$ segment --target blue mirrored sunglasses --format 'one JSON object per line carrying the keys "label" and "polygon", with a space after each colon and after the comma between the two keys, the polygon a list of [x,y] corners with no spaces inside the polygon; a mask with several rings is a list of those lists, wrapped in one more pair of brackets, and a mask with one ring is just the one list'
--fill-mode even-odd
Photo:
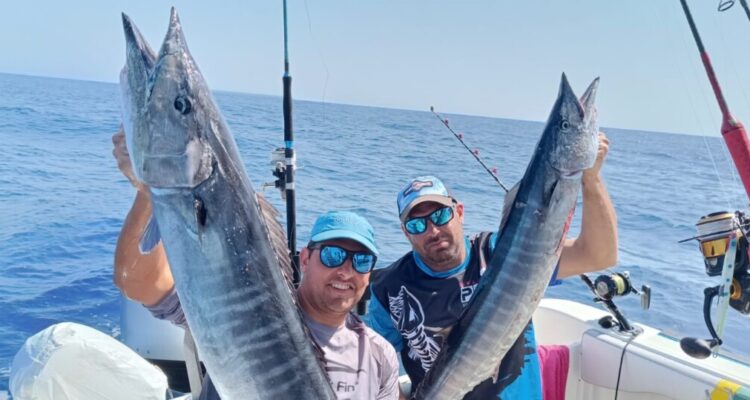
{"label": "blue mirrored sunglasses", "polygon": [[427,223],[428,219],[434,224],[432,225],[439,227],[445,225],[451,221],[454,214],[452,206],[447,206],[438,209],[426,216],[410,218],[404,224],[406,231],[410,234],[415,235],[424,233],[427,228]]}
{"label": "blue mirrored sunglasses", "polygon": [[354,252],[335,245],[316,245],[315,244],[307,246],[311,250],[320,249],[319,255],[321,263],[328,268],[336,268],[344,264],[350,257],[352,261],[352,266],[355,271],[361,274],[365,274],[371,272],[375,265],[377,258],[374,254],[367,252]]}

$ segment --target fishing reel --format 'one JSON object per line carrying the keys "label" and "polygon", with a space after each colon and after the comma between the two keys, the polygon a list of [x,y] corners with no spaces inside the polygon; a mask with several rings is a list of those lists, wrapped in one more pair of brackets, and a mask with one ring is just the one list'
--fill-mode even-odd
{"label": "fishing reel", "polygon": [[595,295],[594,301],[602,303],[612,314],[604,317],[599,320],[599,325],[607,329],[617,327],[620,332],[637,334],[641,331],[636,327],[632,325],[616,306],[613,299],[617,297],[622,297],[632,293],[640,296],[641,306],[645,311],[650,307],[651,291],[649,286],[643,285],[640,292],[634,288],[629,273],[626,271],[622,273],[617,272],[599,275],[593,282],[588,276],[582,274],[581,278]]}
{"label": "fishing reel", "polygon": [[609,275],[601,275],[596,278],[594,282],[594,292],[599,299],[603,301],[610,300],[615,297],[620,296],[624,296],[632,293],[637,295],[641,295],[642,305],[643,309],[648,309],[650,305],[650,287],[644,285],[642,288],[643,293],[639,293],[633,286],[627,271],[620,273],[615,272]]}
{"label": "fishing reel", "polygon": [[[705,274],[712,277],[721,276],[720,285],[704,288],[704,320],[711,335],[710,339],[700,339],[689,337],[683,338],[680,342],[681,347],[685,353],[695,358],[705,359],[712,354],[716,355],[722,343],[721,337],[723,330],[727,311],[729,306],[746,315],[750,314],[750,259],[747,233],[750,226],[750,219],[741,210],[733,213],[722,211],[701,217],[696,225],[698,232],[697,236],[682,241],[697,240],[704,259]],[[715,329],[711,319],[711,303],[718,297],[717,316],[717,326]]]}
{"label": "fishing reel", "polygon": [[[280,190],[282,200],[286,200],[287,179],[286,178],[287,169],[286,158],[286,148],[276,148],[271,153],[271,158],[270,163],[272,167],[272,174],[277,178],[274,182],[262,184],[263,191],[264,190],[269,187],[274,187]],[[296,153],[292,157],[291,166],[292,172],[296,171]]]}

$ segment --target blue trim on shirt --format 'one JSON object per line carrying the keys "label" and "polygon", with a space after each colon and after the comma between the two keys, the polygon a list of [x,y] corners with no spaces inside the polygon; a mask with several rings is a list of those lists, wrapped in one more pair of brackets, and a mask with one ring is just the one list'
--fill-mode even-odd
{"label": "blue trim on shirt", "polygon": [[433,270],[425,264],[417,252],[415,251],[412,252],[416,265],[425,273],[432,277],[439,278],[445,278],[456,274],[464,271],[468,265],[471,258],[471,245],[469,239],[465,237],[465,242],[466,256],[463,262],[457,266],[447,271],[437,272]]}
{"label": "blue trim on shirt", "polygon": [[[560,264],[558,259],[558,262],[555,268],[552,276],[548,285],[549,286],[555,286],[559,285],[564,282],[556,277],[558,277],[559,268]],[[497,239],[498,232],[493,232],[488,240],[490,241],[489,246],[490,253],[494,252],[495,247]]]}
{"label": "blue trim on shirt", "polygon": [[403,348],[403,339],[399,331],[394,325],[389,313],[379,301],[370,287],[370,297],[367,314],[364,319],[371,328],[387,340],[394,347],[397,352],[401,352]]}
{"label": "blue trim on shirt", "polygon": [[500,400],[512,400],[516,399],[535,400],[543,400],[543,392],[540,363],[533,325],[530,325],[523,334],[525,335],[527,352],[524,358],[524,365],[519,376],[511,384],[504,388],[502,392],[497,395]]}

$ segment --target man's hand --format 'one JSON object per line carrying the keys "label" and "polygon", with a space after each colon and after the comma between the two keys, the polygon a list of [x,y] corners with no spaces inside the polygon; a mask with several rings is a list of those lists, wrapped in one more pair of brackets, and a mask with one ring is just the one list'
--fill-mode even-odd
{"label": "man's hand", "polygon": [[598,177],[604,161],[607,155],[609,147],[609,140],[603,132],[599,132],[598,137],[598,148],[596,161],[592,167],[588,169],[583,171],[583,175],[582,179],[584,183],[593,179],[597,179]]}
{"label": "man's hand", "polygon": [[148,193],[148,187],[136,177],[129,154],[122,125],[121,125],[119,131],[112,136],[113,148],[112,153],[117,163],[118,168],[129,181],[139,192]]}
{"label": "man's hand", "polygon": [[562,278],[600,270],[616,264],[618,257],[618,242],[616,214],[603,181],[600,175],[600,171],[609,149],[609,141],[604,133],[600,132],[598,137],[599,143],[597,158],[593,166],[583,172],[582,182],[583,202],[583,211],[580,235],[574,239],[566,239],[560,258],[558,274],[558,278]]}

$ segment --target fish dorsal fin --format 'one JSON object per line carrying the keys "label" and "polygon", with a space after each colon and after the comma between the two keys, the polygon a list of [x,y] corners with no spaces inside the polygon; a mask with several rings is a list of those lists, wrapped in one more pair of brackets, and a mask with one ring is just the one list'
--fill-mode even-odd
{"label": "fish dorsal fin", "polygon": [[291,259],[287,245],[287,241],[285,232],[278,220],[279,214],[278,210],[260,193],[256,193],[256,197],[262,217],[268,230],[270,242],[279,262],[279,266],[287,282],[290,286],[293,294],[294,293],[293,282],[293,271],[291,263]]}
{"label": "fish dorsal fin", "polygon": [[[260,193],[256,193],[256,198],[258,202],[262,217],[265,221],[267,226],[272,246],[279,261],[280,267],[288,285],[293,299],[298,305],[297,295],[293,280],[293,274],[292,263],[287,244],[286,235],[284,230],[278,220],[279,214],[278,210]],[[326,361],[324,352],[322,348],[314,339],[312,333],[307,326],[307,324],[303,324],[303,329],[309,338],[314,350],[317,359],[321,366],[325,369]],[[304,320],[301,309],[297,308],[301,319]]]}
{"label": "fish dorsal fin", "polygon": [[504,202],[501,223],[498,232],[502,232],[514,204],[515,200],[521,182],[517,182],[505,195]]}

